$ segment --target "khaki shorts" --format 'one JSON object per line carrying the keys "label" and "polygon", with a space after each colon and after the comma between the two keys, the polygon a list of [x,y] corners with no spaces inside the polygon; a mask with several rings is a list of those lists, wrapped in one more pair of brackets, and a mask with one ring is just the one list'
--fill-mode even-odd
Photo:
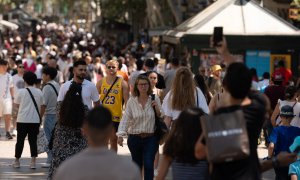
{"label": "khaki shorts", "polygon": [[12,100],[10,99],[0,99],[0,117],[2,117],[4,115],[11,115],[12,113]]}

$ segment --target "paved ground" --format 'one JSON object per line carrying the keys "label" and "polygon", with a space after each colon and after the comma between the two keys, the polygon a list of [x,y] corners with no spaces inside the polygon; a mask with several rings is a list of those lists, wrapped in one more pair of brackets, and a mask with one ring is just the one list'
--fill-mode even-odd
{"label": "paved ground", "polygon": [[[47,175],[47,169],[41,168],[42,164],[46,161],[46,153],[40,154],[37,160],[37,169],[33,170],[29,169],[30,158],[30,154],[28,141],[26,140],[24,149],[21,160],[21,167],[18,169],[12,168],[10,165],[14,158],[14,150],[16,141],[16,137],[12,140],[6,140],[4,136],[3,125],[0,130],[1,134],[0,143],[0,180],[13,179],[28,179],[37,180],[46,179]],[[127,157],[129,161],[131,159],[129,151],[126,144],[124,146],[119,148],[119,154]],[[271,180],[275,179],[273,169],[263,174],[263,180]],[[267,151],[264,147],[260,146],[258,150],[259,156],[261,158],[267,156]],[[171,174],[171,169],[166,179],[168,180],[172,180]]]}

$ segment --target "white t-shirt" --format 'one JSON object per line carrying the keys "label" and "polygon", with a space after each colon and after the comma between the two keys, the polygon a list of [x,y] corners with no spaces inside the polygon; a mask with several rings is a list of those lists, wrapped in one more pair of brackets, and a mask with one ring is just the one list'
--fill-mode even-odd
{"label": "white t-shirt", "polygon": [[6,74],[0,74],[0,99],[5,99],[9,98],[10,99],[11,97],[10,88],[13,88],[13,83],[12,76],[8,73],[4,73]]}
{"label": "white t-shirt", "polygon": [[[25,88],[21,89],[20,89],[14,101],[15,104],[19,104],[18,116],[17,117],[17,122],[26,123],[39,123],[40,121],[38,114],[35,107],[32,99],[27,89]],[[34,98],[36,102],[40,113],[40,109],[43,102],[43,98],[42,91],[39,89],[31,86],[29,87],[28,87],[34,97]]]}
{"label": "white t-shirt", "polygon": [[[89,109],[92,109],[93,106],[92,102],[95,102],[99,101],[99,96],[100,98],[98,91],[96,87],[93,83],[89,81],[84,79],[84,80],[82,84],[82,95],[83,103],[88,106]],[[59,103],[59,101],[63,101],[64,98],[66,93],[68,90],[73,80],[65,82],[62,86],[61,86],[57,100]]]}
{"label": "white t-shirt", "polygon": [[25,83],[23,77],[24,76],[18,76],[20,75],[16,74],[12,77],[13,81],[14,93],[14,97],[16,97],[19,90],[24,88],[25,87]]}
{"label": "white t-shirt", "polygon": [[[163,101],[162,108],[165,115],[170,117],[173,119],[171,120],[176,120],[181,112],[182,111],[172,109],[171,106],[172,95],[172,91],[169,91],[165,97]],[[209,110],[205,97],[200,89],[197,86],[198,101],[198,105],[197,102],[197,98],[196,100],[197,95],[195,93],[195,99],[197,107],[201,108],[204,112],[208,114],[209,112]],[[183,96],[182,98],[184,98]]]}
{"label": "white t-shirt", "polygon": [[42,79],[42,73],[43,65],[41,64],[37,64],[35,73],[37,77],[37,79]]}

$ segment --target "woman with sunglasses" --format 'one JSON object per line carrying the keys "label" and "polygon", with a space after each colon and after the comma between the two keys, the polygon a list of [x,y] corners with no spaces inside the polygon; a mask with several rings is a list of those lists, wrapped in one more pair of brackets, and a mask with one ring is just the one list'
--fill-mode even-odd
{"label": "woman with sunglasses", "polygon": [[155,94],[155,100],[151,100],[152,89],[151,88],[151,84],[149,80],[146,76],[140,75],[136,80],[134,86],[134,92],[133,96],[129,98],[126,107],[125,112],[120,123],[117,134],[118,138],[118,144],[123,147],[123,138],[128,136],[127,144],[131,153],[132,159],[139,167],[140,169],[144,171],[144,180],[153,180],[154,174],[154,160],[158,147],[158,140],[154,134],[155,118],[155,112],[158,116],[162,116],[161,109],[161,104],[159,98]]}

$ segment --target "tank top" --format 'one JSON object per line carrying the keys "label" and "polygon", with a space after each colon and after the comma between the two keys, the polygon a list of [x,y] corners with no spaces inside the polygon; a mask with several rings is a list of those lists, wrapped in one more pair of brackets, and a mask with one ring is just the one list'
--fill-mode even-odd
{"label": "tank top", "polygon": [[111,85],[106,82],[106,78],[103,78],[101,87],[99,91],[100,97],[100,101],[102,101],[103,100],[103,106],[109,109],[112,114],[112,121],[116,122],[120,122],[122,115],[122,97],[123,99],[122,90],[122,78],[118,78],[117,82],[114,85],[111,89],[109,93],[104,100],[103,99],[105,96]]}

